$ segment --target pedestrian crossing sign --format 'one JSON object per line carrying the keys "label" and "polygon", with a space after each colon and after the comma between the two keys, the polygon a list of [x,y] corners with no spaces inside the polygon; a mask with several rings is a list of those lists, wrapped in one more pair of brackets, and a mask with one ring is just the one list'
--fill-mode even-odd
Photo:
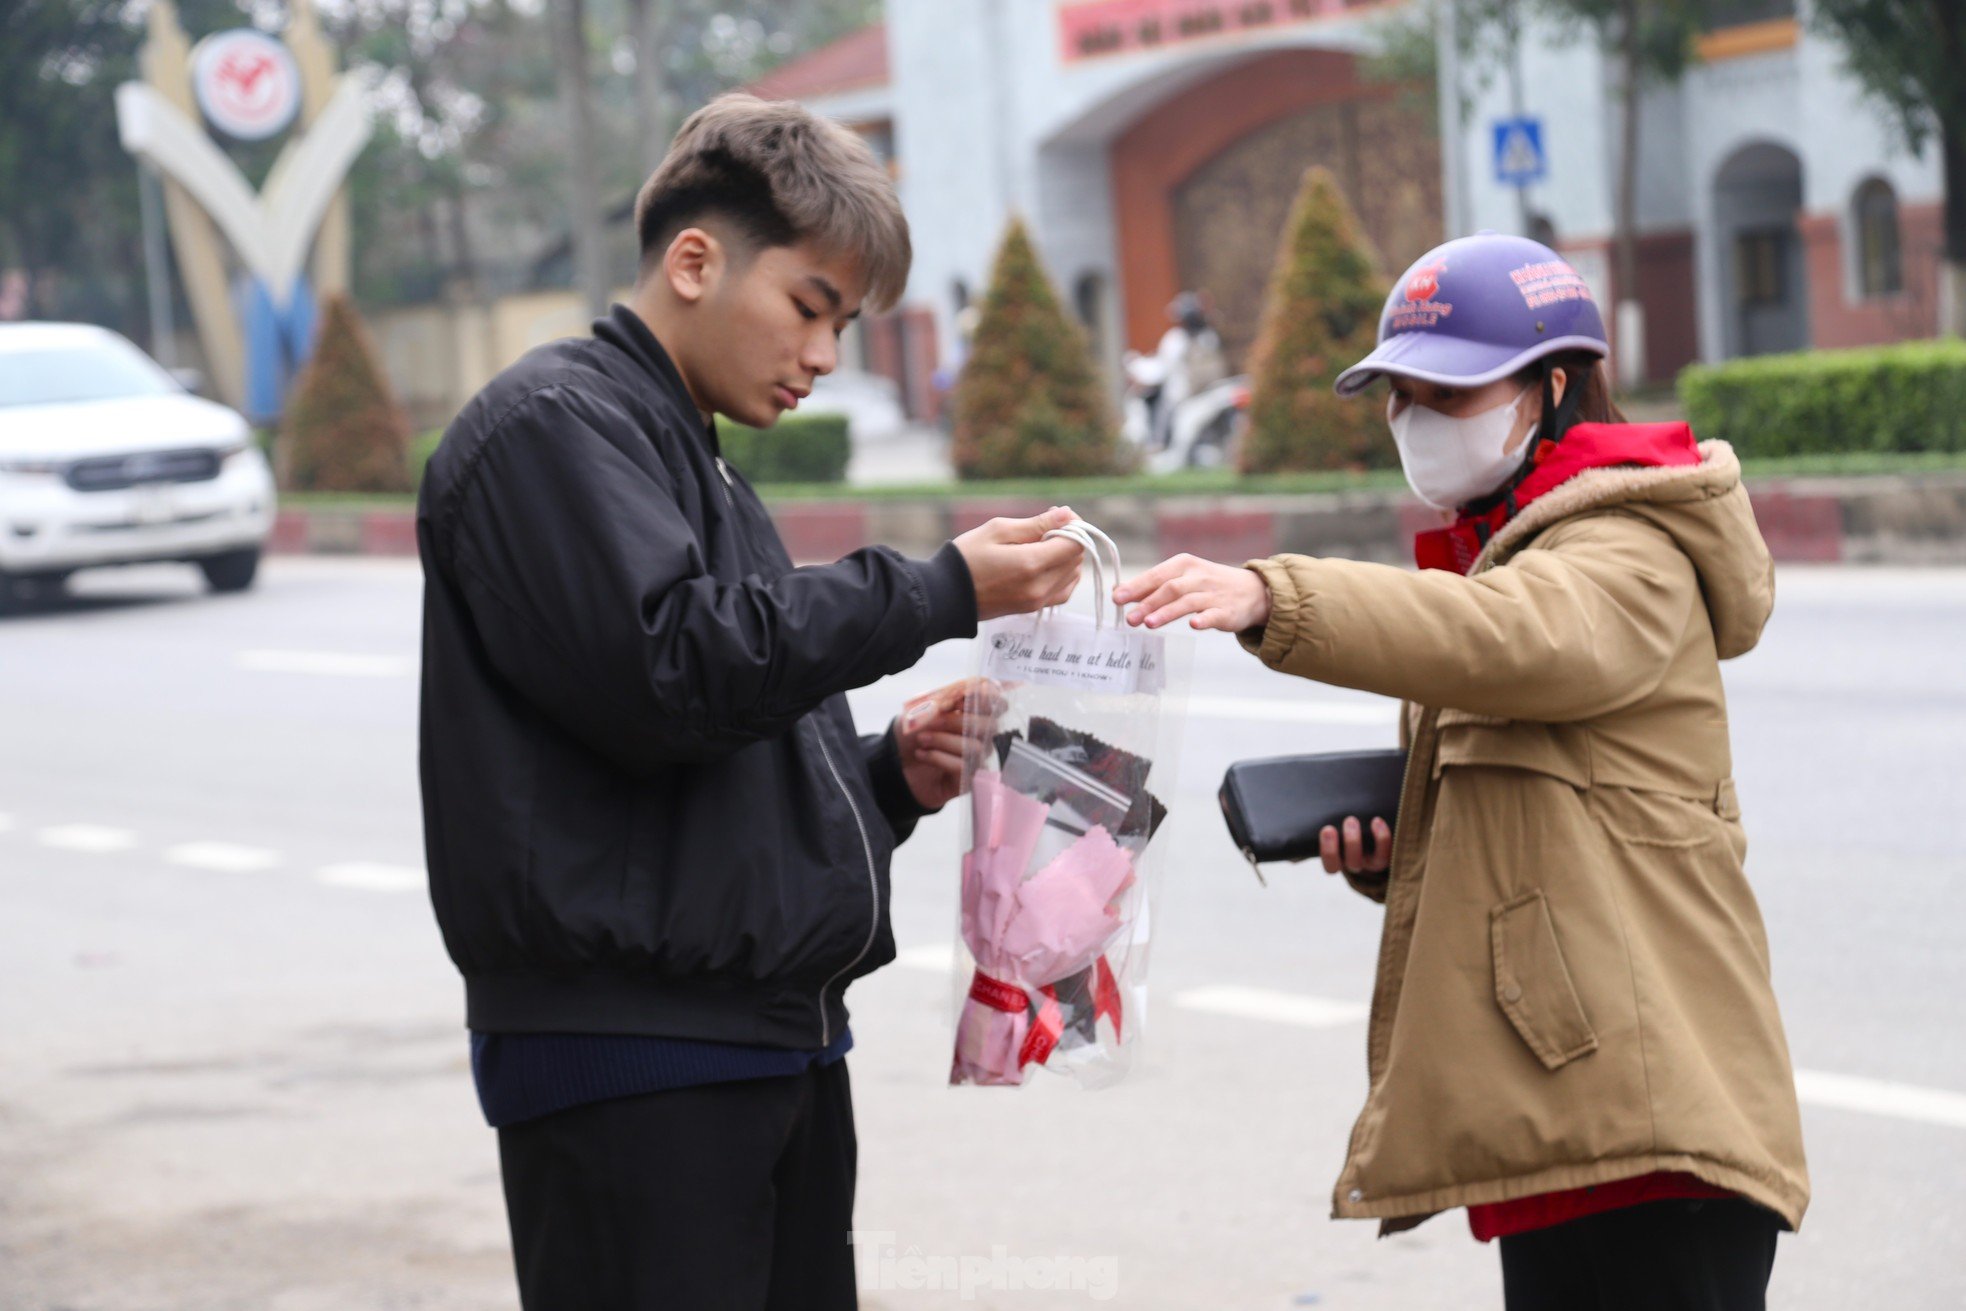
{"label": "pedestrian crossing sign", "polygon": [[1505,185],[1522,186],[1541,181],[1547,177],[1547,159],[1543,145],[1541,119],[1533,117],[1519,117],[1495,121],[1493,127],[1495,173],[1497,181]]}

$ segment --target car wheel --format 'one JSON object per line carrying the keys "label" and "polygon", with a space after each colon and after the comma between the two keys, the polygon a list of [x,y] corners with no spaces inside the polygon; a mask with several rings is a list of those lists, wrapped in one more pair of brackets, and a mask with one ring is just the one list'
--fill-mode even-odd
{"label": "car wheel", "polygon": [[198,563],[211,589],[221,593],[239,592],[248,589],[254,581],[262,552],[258,547],[232,551],[202,559]]}

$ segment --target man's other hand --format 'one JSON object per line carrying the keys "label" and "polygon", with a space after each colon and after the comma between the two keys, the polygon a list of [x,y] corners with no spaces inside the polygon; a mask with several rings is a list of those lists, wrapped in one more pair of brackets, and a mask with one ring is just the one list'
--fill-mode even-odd
{"label": "man's other hand", "polygon": [[978,677],[953,683],[909,701],[893,725],[904,774],[914,798],[925,810],[936,811],[963,792],[966,765],[972,772],[990,751],[1004,703],[996,684]]}

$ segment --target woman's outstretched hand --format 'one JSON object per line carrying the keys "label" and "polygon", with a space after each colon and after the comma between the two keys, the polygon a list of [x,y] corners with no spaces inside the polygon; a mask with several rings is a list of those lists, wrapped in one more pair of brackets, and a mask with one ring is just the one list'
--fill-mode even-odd
{"label": "woman's outstretched hand", "polygon": [[1198,630],[1215,629],[1235,633],[1266,625],[1271,613],[1271,595],[1261,575],[1247,568],[1218,564],[1182,553],[1114,589],[1114,602],[1131,607],[1126,614],[1129,624],[1158,628],[1183,616],[1190,616],[1190,626]]}

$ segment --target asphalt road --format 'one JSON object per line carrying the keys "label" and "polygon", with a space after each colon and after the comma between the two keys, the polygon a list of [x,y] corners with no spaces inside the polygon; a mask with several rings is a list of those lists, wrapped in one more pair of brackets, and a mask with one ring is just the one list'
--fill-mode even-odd
{"label": "asphalt road", "polygon": [[[0,623],[0,1310],[514,1309],[493,1134],[480,1123],[468,1076],[460,994],[423,898],[414,750],[419,579],[412,564],[276,559],[251,595],[206,598],[186,572],[163,568],[78,578],[75,597]],[[1495,1258],[1451,1215],[1383,1244],[1369,1226],[1328,1220],[1328,1194],[1364,1084],[1363,1022],[1380,912],[1311,869],[1280,870],[1261,889],[1224,836],[1211,794],[1226,763],[1243,756],[1390,743],[1390,705],[1271,676],[1224,638],[1200,640],[1154,958],[1153,1007],[1142,1063],[1118,1089],[1088,1095],[1049,1075],[1022,1091],[947,1089],[957,832],[948,815],[925,823],[897,860],[895,910],[903,961],[853,989],[864,1304],[873,1307],[1365,1308],[1401,1311],[1500,1306]],[[1801,1087],[1816,1200],[1802,1234],[1782,1240],[1773,1305],[1790,1308],[1966,1306],[1966,951],[1966,572],[1789,571],[1763,648],[1729,668],[1740,789]],[[907,677],[855,696],[864,726],[879,723],[906,695],[966,672],[967,647],[951,643]],[[981,1288],[928,1287],[965,1268]]]}

